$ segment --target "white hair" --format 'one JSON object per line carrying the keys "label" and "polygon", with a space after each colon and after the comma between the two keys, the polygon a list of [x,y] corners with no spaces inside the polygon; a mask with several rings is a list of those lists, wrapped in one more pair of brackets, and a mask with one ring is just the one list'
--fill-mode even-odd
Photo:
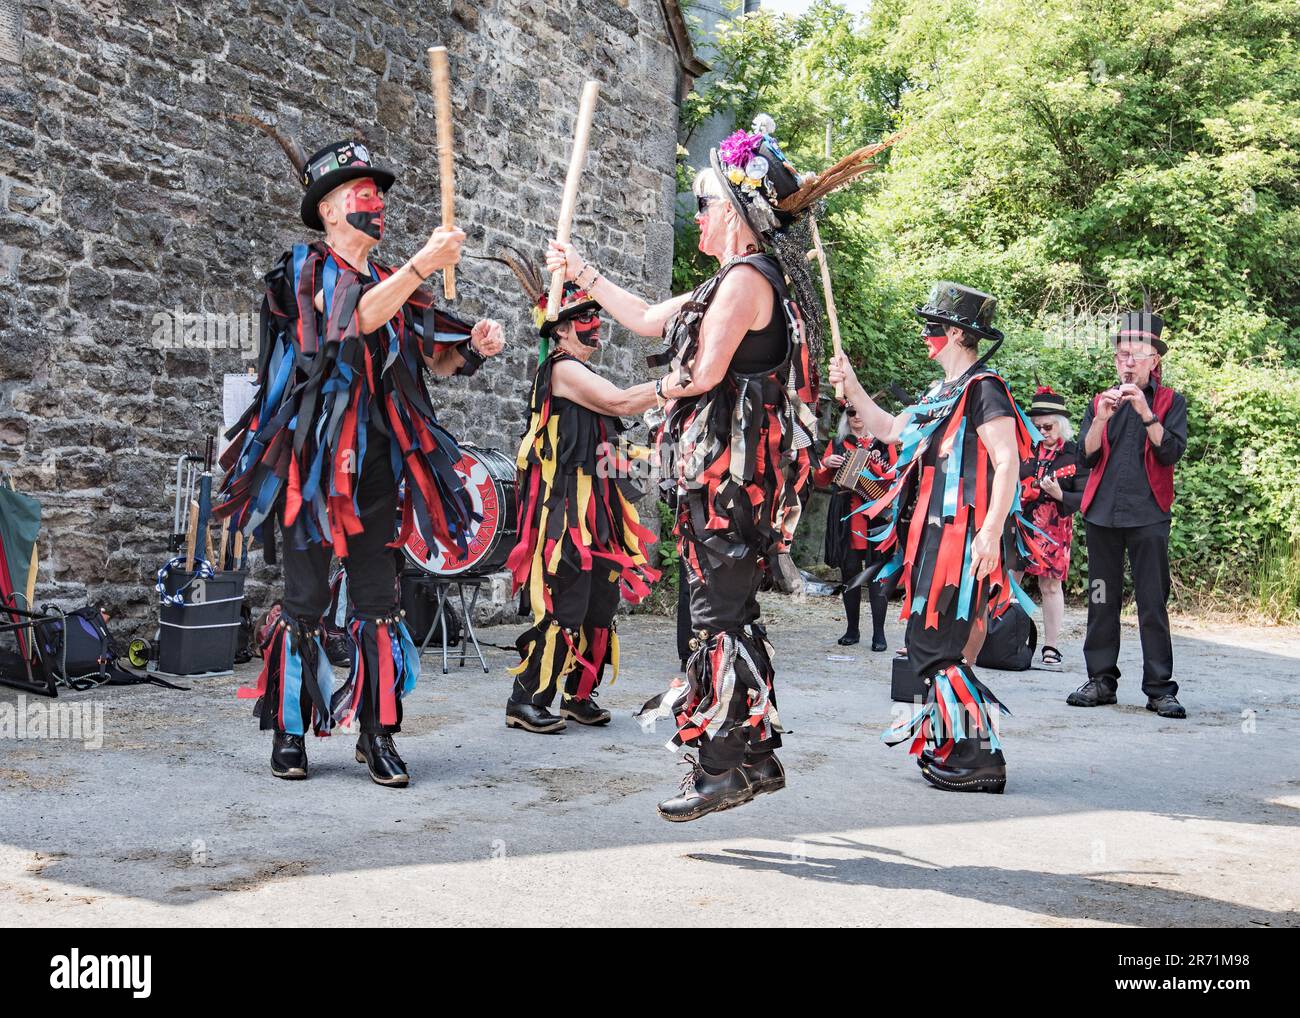
{"label": "white hair", "polygon": [[1073,440],[1075,434],[1072,423],[1065,415],[1059,414],[1052,414],[1050,415],[1041,415],[1056,423],[1059,434],[1064,442]]}
{"label": "white hair", "polygon": [[714,169],[710,166],[699,170],[696,174],[692,186],[692,190],[695,196],[706,196],[724,199],[728,196],[724,184]]}

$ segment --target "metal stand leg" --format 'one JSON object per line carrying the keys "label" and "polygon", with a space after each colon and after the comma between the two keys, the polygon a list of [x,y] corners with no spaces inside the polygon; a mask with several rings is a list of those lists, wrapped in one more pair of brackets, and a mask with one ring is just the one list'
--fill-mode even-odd
{"label": "metal stand leg", "polygon": [[463,583],[458,584],[460,599],[464,620],[464,633],[462,637],[462,644],[460,660],[460,667],[464,667],[467,654],[465,636],[466,634],[472,642],[485,674],[489,671],[486,661],[477,640],[473,622],[473,613],[481,588],[481,584],[475,581],[469,607],[465,604]]}
{"label": "metal stand leg", "polygon": [[[431,619],[429,627],[420,646],[420,651],[421,657],[426,650],[428,643],[432,637],[435,630],[438,626],[441,616],[440,609],[435,611],[435,616]],[[418,589],[422,597],[426,595],[429,587],[432,586],[434,590],[434,596],[437,597],[439,586],[436,582],[431,583],[421,583]]]}
{"label": "metal stand leg", "polygon": [[448,659],[448,633],[445,613],[446,603],[450,588],[450,584],[441,584],[438,588],[438,605],[437,609],[438,617],[441,623],[442,661],[442,672],[445,676],[449,671]]}

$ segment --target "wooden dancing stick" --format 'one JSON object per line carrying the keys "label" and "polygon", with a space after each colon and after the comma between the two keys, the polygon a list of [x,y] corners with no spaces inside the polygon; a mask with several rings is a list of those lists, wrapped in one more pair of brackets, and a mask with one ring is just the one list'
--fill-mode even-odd
{"label": "wooden dancing stick", "polygon": [[[579,184],[589,145],[590,131],[599,90],[599,82],[589,79],[584,86],[575,131],[574,142],[557,227],[556,238],[561,243],[569,243]],[[556,322],[563,290],[564,276],[562,268],[553,272],[547,304],[547,319]]]}
{"label": "wooden dancing stick", "polygon": [[214,569],[218,572],[223,571],[226,557],[227,545],[231,523],[223,520],[220,529],[220,540],[216,563],[214,563]]}
{"label": "wooden dancing stick", "polygon": [[[812,226],[812,236],[817,259],[819,264],[825,304],[831,331],[833,357],[842,353],[842,347],[838,321],[833,295],[830,274],[824,250],[815,218],[810,217]],[[842,383],[835,386],[835,397],[841,400],[845,397]]]}
{"label": "wooden dancing stick", "polygon": [[186,544],[185,571],[192,573],[194,569],[194,556],[197,537],[199,509],[198,502],[191,499],[189,511]]}
{"label": "wooden dancing stick", "polygon": [[[454,227],[454,173],[449,60],[447,48],[439,46],[428,48],[428,53],[436,114],[437,142],[441,191],[442,223],[444,227]],[[455,266],[448,266],[444,271],[444,298],[450,301],[456,299]]]}
{"label": "wooden dancing stick", "polygon": [[233,567],[237,572],[242,566],[243,542],[244,538],[242,530],[236,530],[234,536],[232,557]]}

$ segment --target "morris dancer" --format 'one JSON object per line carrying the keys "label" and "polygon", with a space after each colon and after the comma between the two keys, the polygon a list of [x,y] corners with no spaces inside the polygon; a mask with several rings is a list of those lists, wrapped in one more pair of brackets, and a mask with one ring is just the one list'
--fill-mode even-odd
{"label": "morris dancer", "polygon": [[[461,456],[453,438],[437,424],[422,369],[441,375],[469,375],[504,346],[500,325],[487,319],[472,326],[437,308],[423,284],[433,272],[457,264],[464,234],[455,228],[437,228],[417,254],[395,271],[368,258],[384,231],[385,196],[396,177],[374,165],[364,144],[338,141],[305,160],[296,144],[271,127],[256,124],[283,145],[305,190],[300,210],[303,223],[325,237],[285,252],[268,275],[262,310],[259,393],[242,420],[229,434],[233,440],[223,458],[225,502],[218,511],[263,540],[268,563],[275,560],[274,523],[283,534],[284,614],[263,650],[265,664],[255,689],[240,689],[240,697],[256,697],[261,729],[273,731],[271,769],[276,777],[301,780],[309,775],[304,736],[309,725],[319,737],[358,716],[361,732],[355,754],[377,784],[404,788],[410,779],[391,737],[400,730],[402,697],[412,690],[419,672],[418,654],[397,607],[395,553],[418,519],[425,533],[463,551],[474,514],[453,466]],[[330,601],[328,571],[332,554],[344,559],[351,599],[352,662],[346,684],[336,691],[322,641],[321,618]]]}
{"label": "morris dancer", "polygon": [[[846,396],[874,435],[900,448],[890,490],[863,510],[870,519],[892,509],[895,517],[871,535],[884,552],[894,552],[876,578],[886,580],[903,570],[907,655],[928,688],[925,706],[914,718],[884,734],[890,746],[911,738],[925,779],[943,790],[1003,792],[1007,773],[993,713],[1005,709],[962,658],[972,625],[989,607],[999,615],[1017,595],[1031,612],[1033,607],[1003,564],[1004,529],[1014,524],[1016,545],[1025,556],[1039,553],[1023,540],[1028,527],[1018,513],[1019,465],[1039,436],[1016,406],[1005,380],[986,364],[1003,339],[992,323],[996,302],[992,296],[952,283],[940,282],[917,313],[924,321],[923,340],[944,373],[917,404],[895,417],[880,408],[864,391],[844,354],[831,360],[830,382],[844,384]],[[994,347],[980,358],[977,346],[982,339],[994,340]],[[910,522],[899,517],[917,494]]]}
{"label": "morris dancer", "polygon": [[[722,263],[717,273],[692,292],[652,305],[610,282],[570,244],[551,242],[546,265],[575,281],[623,325],[641,336],[665,335],[669,346],[650,365],[672,364],[671,372],[656,384],[667,416],[655,443],[662,471],[677,493],[677,535],[690,586],[690,615],[695,634],[685,682],[643,708],[676,719],[673,743],[697,748],[679,793],[659,804],[659,814],[669,821],[688,821],[785,787],[785,773],[773,751],[781,745],[771,654],[756,597],[770,558],[786,550],[799,515],[801,492],[808,480],[815,420],[805,404],[816,400],[817,382],[786,277],[795,282],[804,314],[816,314],[804,256],[810,240],[792,231],[810,202],[772,136],[776,126],[766,116],[756,119],[754,133],[738,132],[711,153],[711,166],[695,177],[700,250]],[[763,251],[768,244],[776,248],[781,259]]]}
{"label": "morris dancer", "polygon": [[[634,502],[641,496],[621,445],[622,415],[638,414],[656,405],[656,386],[651,381],[622,390],[600,376],[587,362],[601,346],[600,304],[571,282],[565,285],[556,321],[546,319],[548,298],[541,275],[515,252],[498,258],[513,270],[532,304],[543,345],[552,344],[538,366],[530,399],[530,420],[518,452],[519,540],[508,561],[516,594],[521,590],[535,622],[517,641],[521,664],[509,670],[516,676],[506,708],[506,726],[543,734],[563,731],[567,720],[589,726],[609,724],[611,714],[593,700],[607,665],[617,677],[620,648],[614,618],[621,592],[630,604],[640,602],[660,574],[648,565],[647,547],[655,535],[641,524]],[[561,686],[564,692],[558,717],[548,709]]]}

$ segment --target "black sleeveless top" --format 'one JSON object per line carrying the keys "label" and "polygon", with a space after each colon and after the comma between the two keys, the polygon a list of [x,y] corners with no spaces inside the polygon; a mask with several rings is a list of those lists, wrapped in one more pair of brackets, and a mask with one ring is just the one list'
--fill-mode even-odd
{"label": "black sleeveless top", "polygon": [[773,287],[771,319],[762,329],[748,331],[741,341],[732,357],[731,370],[743,374],[753,374],[769,371],[781,364],[786,355],[788,335],[780,296]]}

